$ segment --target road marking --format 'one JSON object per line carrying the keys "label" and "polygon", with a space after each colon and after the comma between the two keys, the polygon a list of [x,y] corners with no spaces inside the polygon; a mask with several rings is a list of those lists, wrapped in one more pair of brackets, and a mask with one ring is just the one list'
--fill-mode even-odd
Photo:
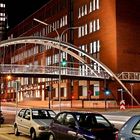
{"label": "road marking", "polygon": [[120,124],[124,124],[126,122],[122,121],[109,121],[112,123]]}

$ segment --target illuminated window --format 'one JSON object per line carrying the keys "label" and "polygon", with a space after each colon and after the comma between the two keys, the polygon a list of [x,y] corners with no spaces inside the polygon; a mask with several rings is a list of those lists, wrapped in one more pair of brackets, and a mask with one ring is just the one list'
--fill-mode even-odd
{"label": "illuminated window", "polygon": [[84,5],[78,9],[78,18],[80,18],[86,15],[87,15],[87,5]]}
{"label": "illuminated window", "polygon": [[5,21],[5,17],[0,17],[0,21]]}
{"label": "illuminated window", "polygon": [[91,21],[89,24],[89,33],[95,32],[96,31],[100,29],[100,23],[99,19],[98,19]]}
{"label": "illuminated window", "polygon": [[78,28],[78,37],[81,37],[87,35],[87,24],[84,25]]}
{"label": "illuminated window", "polygon": [[[80,49],[86,52],[87,52],[87,44],[79,46]],[[79,56],[84,56],[84,54],[79,52]]]}
{"label": "illuminated window", "polygon": [[3,8],[5,8],[5,4],[1,3],[0,2],[0,7]]}
{"label": "illuminated window", "polygon": [[94,41],[90,43],[90,54],[92,54],[96,53],[100,51],[100,41],[98,40],[96,41]]}
{"label": "illuminated window", "polygon": [[91,0],[90,3],[89,8],[90,6],[89,11],[89,13],[96,10],[97,9],[99,9],[99,0]]}
{"label": "illuminated window", "polygon": [[5,13],[0,13],[0,16],[5,16]]}

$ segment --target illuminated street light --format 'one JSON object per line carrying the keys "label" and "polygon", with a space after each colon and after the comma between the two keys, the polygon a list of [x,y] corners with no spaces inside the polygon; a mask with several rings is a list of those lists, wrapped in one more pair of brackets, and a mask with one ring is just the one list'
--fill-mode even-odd
{"label": "illuminated street light", "polygon": [[6,77],[8,81],[11,80],[11,75],[9,75]]}
{"label": "illuminated street light", "polygon": [[55,28],[49,24],[46,23],[42,21],[35,18],[33,20],[38,22],[46,26],[50,26],[54,31],[55,29],[56,34],[57,33],[59,44],[59,82],[58,87],[59,89],[58,90],[59,104],[59,109],[61,112],[61,45],[62,37],[65,32],[70,29],[78,29],[78,27],[70,27],[64,30],[63,31],[60,35],[59,33],[56,28]]}

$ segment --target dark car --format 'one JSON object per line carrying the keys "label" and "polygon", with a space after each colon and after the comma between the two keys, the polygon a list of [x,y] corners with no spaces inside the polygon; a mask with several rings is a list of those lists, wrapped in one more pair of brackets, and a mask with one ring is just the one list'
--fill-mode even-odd
{"label": "dark car", "polygon": [[51,123],[49,127],[49,132],[48,139],[51,140],[115,140],[115,134],[117,130],[104,116],[98,113],[93,113],[75,112],[70,112],[64,111],[66,112],[62,112],[58,113]]}
{"label": "dark car", "polygon": [[2,111],[0,111],[0,124],[3,124],[4,122],[4,117],[2,113]]}
{"label": "dark car", "polygon": [[136,115],[134,116],[133,116],[126,122],[125,123],[121,128],[116,136],[116,140],[140,140],[140,115]]}

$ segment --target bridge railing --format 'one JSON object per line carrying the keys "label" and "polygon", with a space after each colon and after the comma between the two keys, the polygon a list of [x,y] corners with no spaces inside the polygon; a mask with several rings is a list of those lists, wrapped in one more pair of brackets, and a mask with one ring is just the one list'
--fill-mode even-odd
{"label": "bridge railing", "polygon": [[120,80],[133,81],[140,81],[140,72],[123,72],[117,75]]}
{"label": "bridge railing", "polygon": [[[1,63],[0,68],[1,73],[6,74],[22,74],[20,73],[25,74],[52,74],[59,75],[59,66],[49,66],[33,65],[24,65],[8,64],[2,64]],[[79,68],[67,67],[61,67],[61,75],[78,76],[90,77],[99,78],[104,78],[105,72],[100,70],[92,72],[90,69],[86,69],[84,70]],[[105,77],[108,78],[109,78],[109,76]],[[95,74],[96,72],[96,76]]]}

